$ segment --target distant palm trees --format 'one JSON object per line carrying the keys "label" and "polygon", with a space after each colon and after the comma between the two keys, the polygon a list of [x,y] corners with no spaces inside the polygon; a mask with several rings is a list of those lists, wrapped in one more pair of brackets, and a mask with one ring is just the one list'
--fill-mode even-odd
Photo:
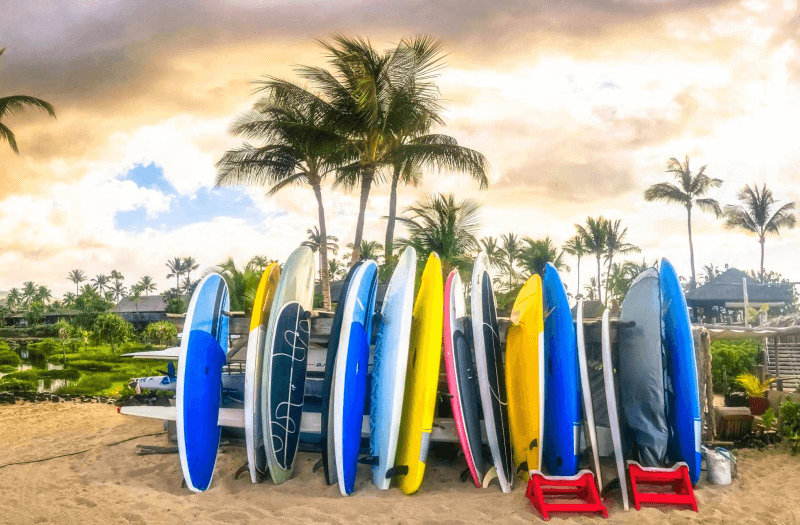
{"label": "distant palm trees", "polygon": [[247,311],[252,305],[255,299],[255,295],[261,276],[261,272],[257,270],[254,258],[250,260],[243,269],[239,269],[236,265],[233,259],[229,258],[215,268],[224,278],[228,287],[230,299],[230,311]]}
{"label": "distant palm trees", "polygon": [[[608,266],[607,275],[610,276],[614,257],[619,254],[637,253],[641,251],[638,247],[630,243],[626,242],[625,238],[627,234],[628,229],[621,226],[621,219],[614,221],[606,221],[606,232],[605,237],[606,251],[605,258]],[[607,286],[605,298],[606,304],[608,299],[608,286]]]}
{"label": "distant palm trees", "polygon": [[185,270],[184,263],[184,259],[180,257],[175,257],[167,261],[166,265],[170,272],[167,276],[168,279],[175,277],[176,279],[176,288],[177,293],[180,293],[180,278],[183,274]]}
{"label": "distant palm trees", "polygon": [[[192,283],[191,276],[191,272],[199,269],[199,264],[193,257],[189,256],[183,258],[183,269],[187,277],[188,283]],[[268,261],[263,265],[262,269],[267,267]]]}
{"label": "distant palm trees", "polygon": [[157,287],[152,277],[147,274],[140,279],[136,285],[139,291],[142,293],[152,294],[156,292]]}
{"label": "distant palm trees", "polygon": [[577,284],[576,288],[578,297],[580,294],[580,266],[581,258],[588,254],[585,244],[581,235],[576,234],[565,242],[562,248],[564,252],[577,258]]}
{"label": "distant palm trees", "polygon": [[597,294],[598,299],[602,298],[601,289],[602,275],[602,267],[601,260],[606,254],[607,220],[601,216],[597,218],[587,217],[585,225],[575,225],[577,233],[582,239],[587,252],[595,256],[597,261],[597,276],[596,280]]}
{"label": "distant palm trees", "polygon": [[79,293],[79,287],[80,283],[86,281],[86,277],[84,271],[79,269],[74,269],[69,272],[67,279],[74,283],[76,286],[76,295],[80,294]]}
{"label": "distant palm trees", "polygon": [[[378,263],[383,253],[383,245],[382,245],[376,241],[369,241],[362,238],[360,250],[358,251],[360,260],[374,260]],[[351,249],[351,254],[344,254],[344,259],[348,260],[354,251],[352,243],[348,243],[347,248]]]}
{"label": "distant palm trees", "polygon": [[545,267],[547,263],[551,263],[557,270],[569,270],[563,259],[564,252],[560,250],[548,235],[544,238],[535,240],[529,237],[523,239],[524,246],[519,255],[519,263],[525,273],[525,277],[535,274],[543,276]]}
{"label": "distant palm trees", "polygon": [[795,204],[790,202],[775,209],[779,201],[774,200],[772,191],[764,184],[760,190],[757,184],[752,187],[747,185],[739,191],[737,197],[742,205],[729,205],[725,207],[725,226],[731,229],[735,228],[754,233],[758,236],[761,251],[760,268],[760,276],[764,275],[764,267],[765,241],[768,234],[779,235],[781,228],[793,228],[797,222],[794,214]]}
{"label": "distant palm trees", "polygon": [[[37,108],[42,111],[55,118],[55,111],[53,106],[44,100],[29,96],[23,95],[14,95],[10,96],[0,97],[0,120],[6,117],[23,111],[27,107]],[[15,135],[7,126],[0,122],[0,140],[7,142],[15,154],[19,154],[19,151]],[[0,48],[0,58],[5,51],[5,47]]]}
{"label": "distant palm trees", "polygon": [[687,211],[687,222],[690,252],[691,280],[689,286],[693,289],[696,285],[695,263],[692,236],[692,209],[695,205],[703,211],[714,213],[719,218],[722,214],[719,203],[713,198],[702,198],[708,191],[721,185],[723,180],[704,175],[705,165],[700,168],[697,173],[693,175],[689,166],[689,158],[687,154],[683,164],[674,157],[669,159],[666,172],[672,174],[678,183],[677,185],[669,182],[654,184],[645,191],[644,196],[646,201],[660,201],[679,204],[685,207]]}
{"label": "distant palm trees", "polygon": [[570,239],[567,244],[570,250],[576,253],[595,255],[597,263],[597,276],[594,282],[597,287],[597,300],[602,300],[607,303],[610,290],[606,290],[605,298],[602,293],[602,262],[604,258],[607,265],[606,273],[608,277],[612,269],[614,257],[619,254],[625,254],[641,251],[638,247],[626,241],[627,228],[622,226],[621,220],[611,221],[601,216],[596,218],[587,217],[585,225],[575,224],[577,235],[580,239],[581,248],[576,245],[578,241],[574,238]]}
{"label": "distant palm trees", "polygon": [[102,296],[104,291],[109,287],[110,281],[109,277],[103,274],[98,274],[96,277],[91,279],[92,285],[95,290]]}
{"label": "distant palm trees", "polygon": [[15,311],[21,307],[22,295],[19,289],[13,286],[10,290],[6,298],[7,306],[11,311]]}

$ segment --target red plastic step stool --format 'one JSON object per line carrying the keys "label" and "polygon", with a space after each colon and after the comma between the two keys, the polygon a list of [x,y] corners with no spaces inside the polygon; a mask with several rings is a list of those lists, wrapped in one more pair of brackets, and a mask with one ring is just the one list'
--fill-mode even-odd
{"label": "red plastic step stool", "polygon": [[[688,506],[698,513],[697,505],[689,475],[688,465],[683,462],[676,463],[672,468],[658,468],[644,467],[634,461],[629,460],[627,464],[631,482],[631,487],[635,508],[640,511],[641,503],[677,506]],[[640,485],[661,487],[668,489],[658,492],[646,492],[640,491]]]}
{"label": "red plastic step stool", "polygon": [[[608,513],[599,496],[593,474],[590,470],[582,470],[574,476],[546,476],[539,472],[531,472],[526,492],[526,496],[541,515],[545,521],[549,521],[549,512],[600,512],[604,518],[608,518]],[[546,497],[561,501],[550,503],[546,502]]]}

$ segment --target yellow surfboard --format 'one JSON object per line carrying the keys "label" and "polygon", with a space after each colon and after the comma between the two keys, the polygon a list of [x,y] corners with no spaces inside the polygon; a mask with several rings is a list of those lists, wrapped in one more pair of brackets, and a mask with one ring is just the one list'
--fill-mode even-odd
{"label": "yellow surfboard", "polygon": [[263,273],[256,291],[251,317],[250,329],[251,331],[262,324],[266,326],[266,322],[269,317],[273,299],[280,275],[280,269],[279,264],[274,262],[269,264]]}
{"label": "yellow surfboard", "polygon": [[423,478],[432,428],[437,394],[443,335],[443,289],[442,266],[437,254],[432,253],[429,257],[421,278],[420,287],[414,304],[410,342],[410,346],[403,407],[395,464],[395,470],[400,473],[407,467],[407,474],[396,477],[399,487],[407,494],[414,494],[419,488]]}
{"label": "yellow surfboard", "polygon": [[529,470],[540,470],[543,444],[544,408],[544,334],[542,284],[539,275],[533,275],[525,283],[517,297],[512,310],[511,323],[507,335],[506,364],[505,368],[506,374],[509,419],[514,461],[517,468],[525,462],[527,470],[520,475],[527,480]]}

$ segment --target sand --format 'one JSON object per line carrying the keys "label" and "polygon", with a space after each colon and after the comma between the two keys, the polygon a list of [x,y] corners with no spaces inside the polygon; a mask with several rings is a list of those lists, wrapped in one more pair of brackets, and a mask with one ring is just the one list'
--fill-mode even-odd
{"label": "sand", "polygon": [[[325,486],[321,472],[311,473],[318,454],[300,453],[294,478],[280,487],[267,482],[253,486],[246,475],[235,481],[234,472],[245,460],[244,448],[229,446],[221,448],[211,489],[198,495],[181,488],[181,472],[178,455],[136,456],[136,444],[167,446],[165,435],[138,438],[113,446],[106,445],[134,436],[163,431],[162,422],[119,415],[113,405],[68,403],[0,405],[0,465],[91,449],[85,453],[41,462],[0,468],[0,523],[16,525],[34,523],[84,524],[105,523],[199,524],[234,523],[416,523],[420,524],[505,523],[541,522],[528,506],[521,483],[507,496],[494,487],[483,490],[459,481],[462,463],[431,459],[420,493],[407,497],[396,488],[381,493],[370,483],[368,467],[362,467],[354,496],[342,498],[336,486]],[[726,488],[701,482],[696,490],[700,512],[654,509],[624,512],[619,503],[609,503],[610,523],[677,523],[786,524],[800,523],[800,458],[777,450],[765,452],[744,451],[740,463],[740,477]],[[555,516],[552,523],[601,523],[598,517]]]}

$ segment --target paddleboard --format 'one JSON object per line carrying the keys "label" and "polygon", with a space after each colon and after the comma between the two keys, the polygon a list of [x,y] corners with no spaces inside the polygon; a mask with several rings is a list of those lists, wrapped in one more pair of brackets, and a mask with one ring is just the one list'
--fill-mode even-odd
{"label": "paddleboard", "polygon": [[451,406],[454,417],[454,423],[470,474],[476,487],[481,487],[487,467],[483,459],[481,436],[480,396],[477,380],[477,373],[474,362],[474,350],[471,342],[471,325],[466,309],[464,288],[458,270],[454,268],[447,279],[444,291],[444,358]]}
{"label": "paddleboard", "polygon": [[310,331],[309,318],[312,309],[315,277],[315,258],[311,248],[303,246],[293,251],[284,265],[274,294],[265,336],[266,344],[262,369],[261,415],[267,466],[274,483],[279,484],[291,478],[299,438],[307,364]]}
{"label": "paddleboard", "polygon": [[320,444],[322,457],[321,461],[324,471],[324,476],[327,484],[331,485],[338,481],[334,450],[333,413],[333,403],[331,403],[335,374],[335,366],[346,299],[354,275],[362,263],[359,261],[351,267],[347,274],[340,292],[328,340],[325,359],[324,378],[322,395]]}
{"label": "paddleboard", "polygon": [[218,424],[222,387],[222,368],[226,362],[229,318],[222,313],[229,309],[229,298],[227,285],[222,276],[212,272],[202,279],[195,290],[187,311],[179,355],[176,394],[176,420],[179,454],[184,478],[189,489],[195,492],[205,491],[210,485],[216,461],[220,432]]}
{"label": "paddleboard", "polygon": [[431,253],[425,266],[414,306],[412,317],[409,358],[406,376],[403,407],[395,464],[398,483],[405,494],[412,494],[418,490],[423,479],[432,432],[433,418],[437,395],[443,328],[443,289],[441,261],[436,253]]}
{"label": "paddleboard", "polygon": [[366,395],[370,343],[377,285],[377,264],[371,260],[365,260],[354,276],[345,302],[335,366],[335,377],[333,385],[333,412],[334,448],[338,480],[341,494],[346,496],[352,493],[355,483],[361,439],[361,431]]}
{"label": "paddleboard", "polygon": [[407,247],[400,256],[385,293],[381,310],[380,322],[377,332],[372,371],[370,414],[370,455],[378,461],[373,467],[373,483],[380,489],[385,490],[389,488],[391,480],[386,474],[394,465],[403,401],[409,351],[417,256],[414,247]]}
{"label": "paddleboard", "polygon": [[603,489],[601,474],[593,404],[586,351],[585,338],[583,322],[583,299],[579,298],[577,304],[577,314],[576,333],[582,397],[583,404],[584,424],[584,435],[586,438],[587,446],[591,449],[596,482],[599,490]]}
{"label": "paddleboard", "polygon": [[508,394],[509,421],[515,468],[527,480],[529,471],[540,471],[542,458],[545,396],[544,331],[542,286],[540,277],[534,274],[525,283],[518,294],[512,309],[511,324],[508,329],[506,344],[505,369]]}
{"label": "paddleboard", "polygon": [[668,447],[670,458],[675,461],[683,461],[687,463],[692,483],[697,483],[700,474],[702,422],[700,416],[698,384],[695,353],[691,325],[683,291],[674,268],[667,259],[662,259],[660,269],[660,284],[662,303],[663,327],[663,337],[667,358],[667,369],[671,390],[667,388],[668,410],[667,420],[670,430],[670,437]]}
{"label": "paddleboard", "polygon": [[252,482],[257,484],[267,471],[266,454],[263,443],[263,430],[261,424],[261,396],[263,365],[263,359],[266,343],[266,334],[272,303],[280,274],[280,269],[277,263],[272,263],[263,272],[257,288],[252,310],[245,368],[244,410],[245,414],[245,437],[248,466]]}
{"label": "paddleboard", "polygon": [[494,293],[486,254],[482,252],[477,257],[473,267],[471,290],[471,318],[480,396],[487,436],[496,474],[503,492],[510,492],[514,475],[504,365],[501,351]]}
{"label": "paddleboard", "polygon": [[601,328],[602,332],[601,339],[603,369],[607,407],[616,466],[622,497],[624,510],[628,510],[629,506],[625,463],[622,450],[622,442],[619,417],[617,405],[617,398],[614,374],[614,365],[611,353],[610,331],[609,310],[604,310]]}
{"label": "paddleboard", "polygon": [[552,264],[548,263],[545,269],[543,281],[545,352],[545,432],[543,458],[549,474],[560,476],[572,476],[577,473],[579,461],[579,436],[581,423],[579,370],[575,329],[565,289],[557,270]]}
{"label": "paddleboard", "polygon": [[619,334],[619,363],[618,370],[621,414],[626,458],[637,458],[640,464],[647,467],[662,467],[666,456],[669,432],[666,419],[664,377],[664,366],[661,321],[661,301],[658,271],[654,268],[649,268],[640,274],[631,285],[621,306],[621,321],[623,325],[633,323],[633,326],[621,328]]}

